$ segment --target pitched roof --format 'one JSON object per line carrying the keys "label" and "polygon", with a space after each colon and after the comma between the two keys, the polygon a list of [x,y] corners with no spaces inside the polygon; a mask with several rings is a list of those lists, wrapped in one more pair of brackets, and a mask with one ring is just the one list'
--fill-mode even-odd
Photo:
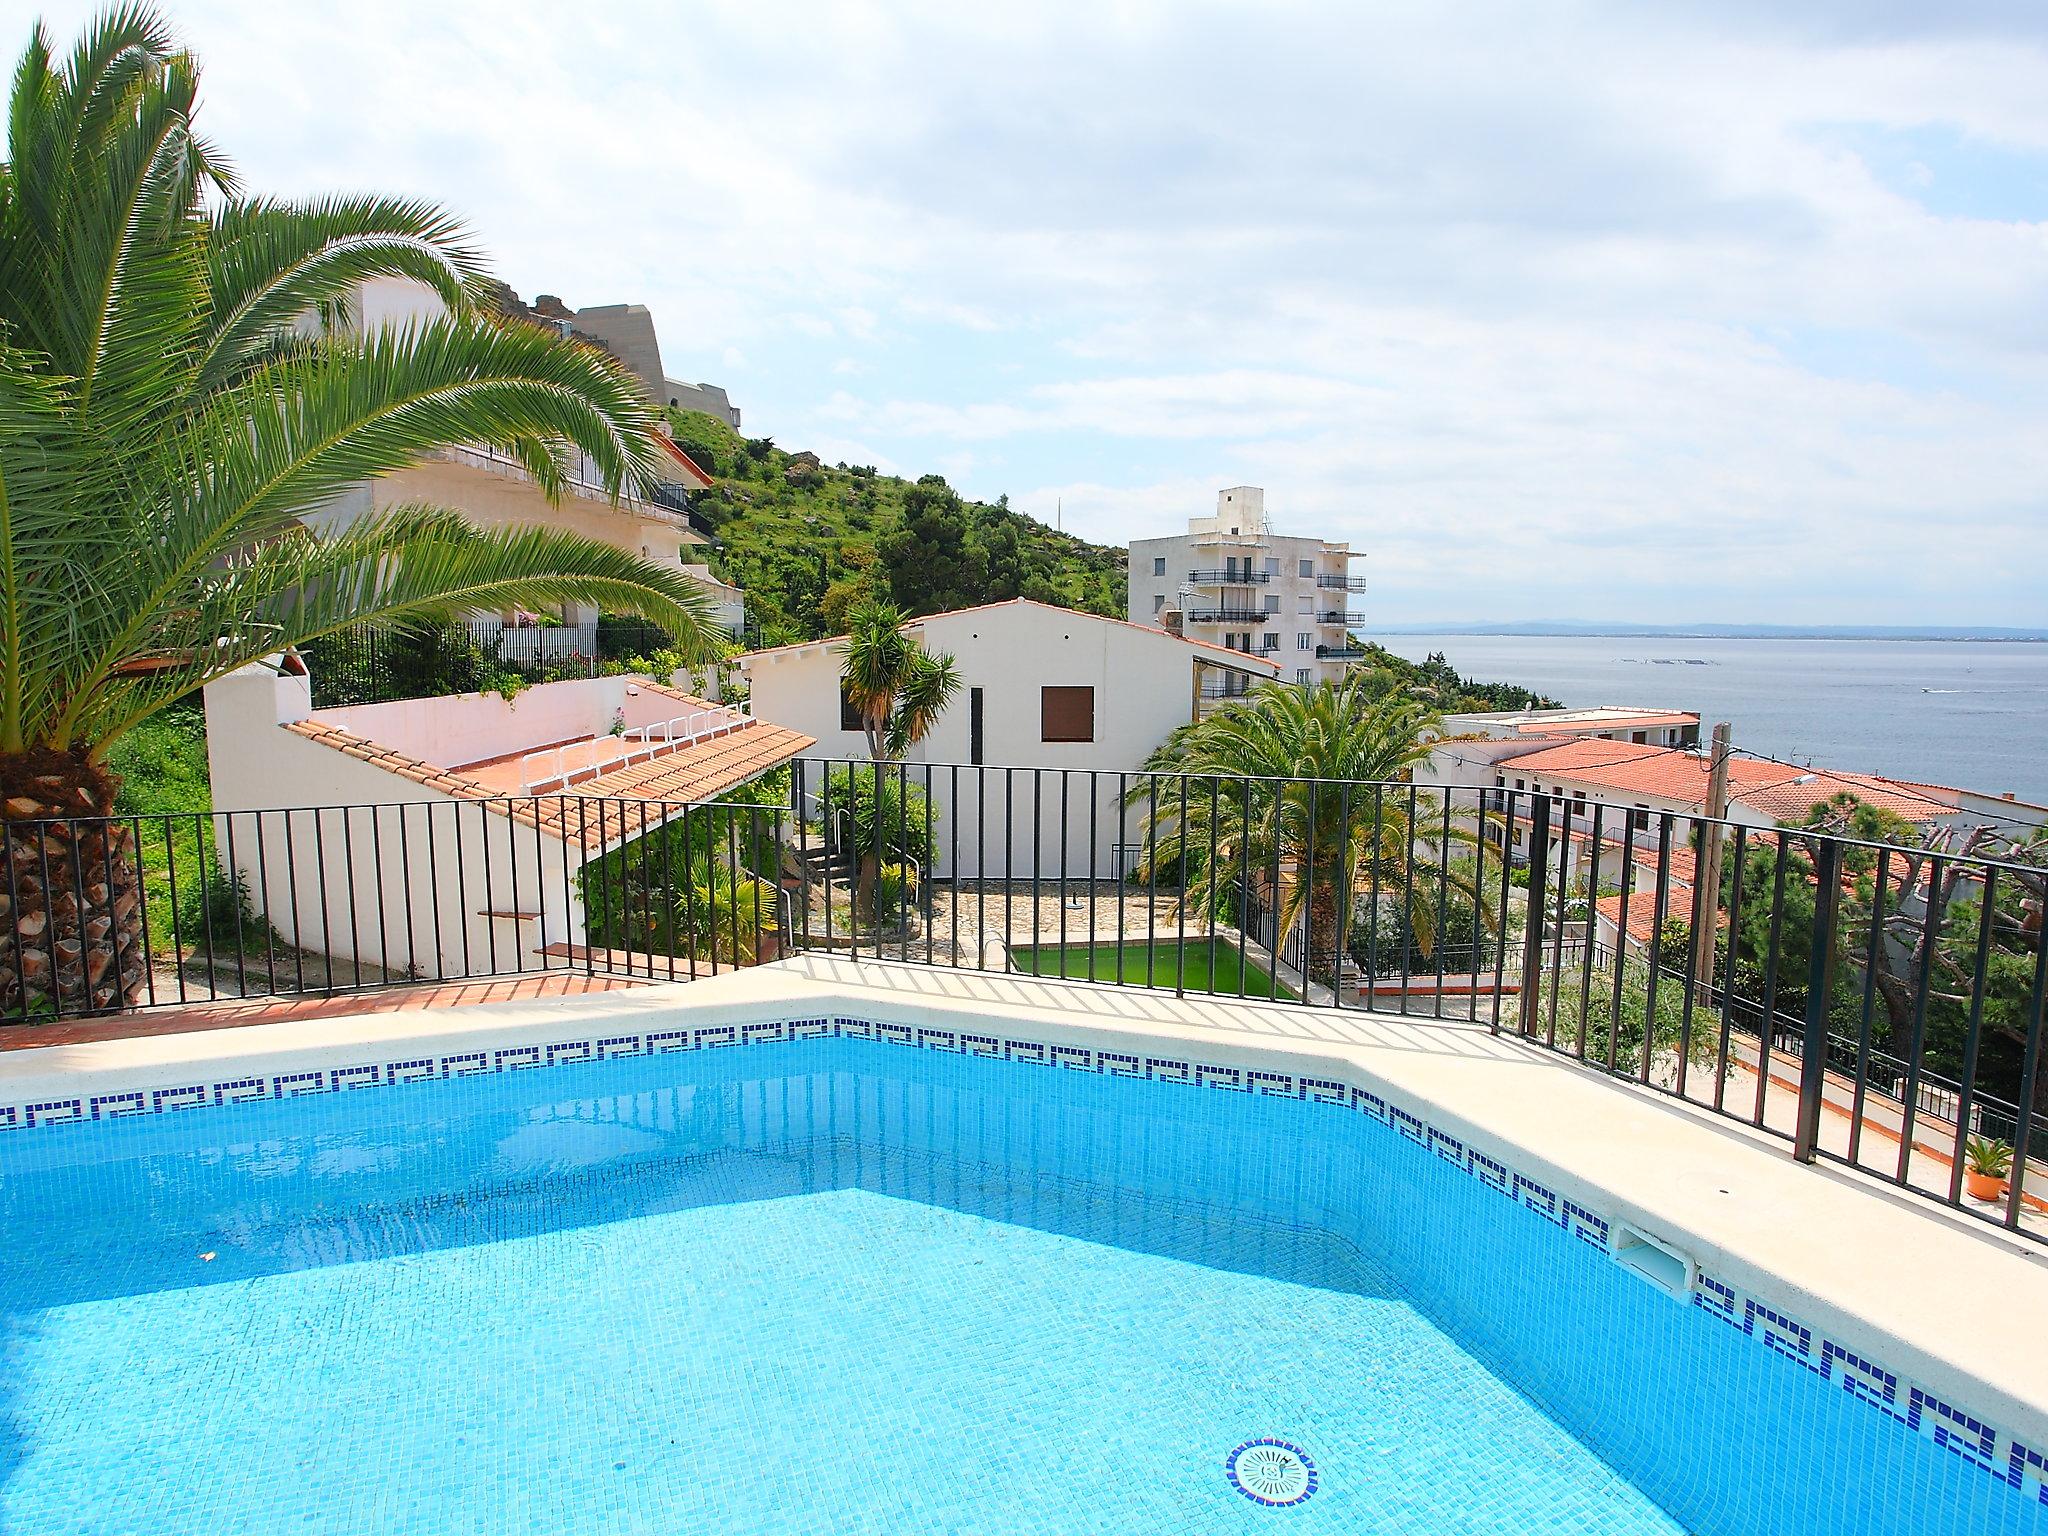
{"label": "pitched roof", "polygon": [[[1626,928],[1628,937],[1637,943],[1646,944],[1656,937],[1655,908],[1654,899],[1644,899],[1643,893],[1633,893],[1628,907]],[[1616,894],[1599,897],[1595,904],[1597,912],[1611,927],[1620,928],[1621,898]]]}
{"label": "pitched roof", "polygon": [[[1280,660],[1251,652],[1237,650],[1208,641],[1173,635],[1163,629],[1109,616],[1068,609],[1022,597],[910,618],[905,627],[920,627],[937,620],[1009,608],[1026,607],[1075,619],[1121,626],[1158,639],[1199,648],[1227,660],[1219,664],[1269,668],[1276,677],[1282,670]],[[842,643],[849,637],[841,635],[765,648],[741,654],[736,660],[743,663],[768,655]]]}
{"label": "pitched roof", "polygon": [[[554,794],[513,795],[314,718],[286,723],[291,732],[403,779],[460,799],[481,802],[487,809],[597,853],[614,842],[638,835],[692,804],[702,803],[780,766],[814,744],[814,738],[765,721],[752,720],[744,728],[621,767]],[[663,684],[642,682],[642,689],[707,709],[707,702]],[[639,803],[635,809],[621,808],[614,820],[609,807],[595,811],[583,802],[595,799]]]}
{"label": "pitched roof", "polygon": [[[1958,792],[1863,774],[1818,770],[1733,755],[1728,762],[1729,798],[1779,822],[1800,822],[1812,808],[1844,792],[1911,822],[1925,822],[1956,813]],[[1620,794],[1652,796],[1704,809],[1710,761],[1705,754],[1679,749],[1592,739],[1559,744],[1500,759],[1495,769],[1519,774],[1568,779]]]}
{"label": "pitched roof", "polygon": [[[1563,777],[1617,791],[1649,795],[1704,806],[1709,766],[1705,755],[1667,747],[1590,739],[1554,745],[1500,759],[1495,767],[1521,774]],[[1805,770],[1731,756],[1728,767],[1731,793],[1796,777]]]}

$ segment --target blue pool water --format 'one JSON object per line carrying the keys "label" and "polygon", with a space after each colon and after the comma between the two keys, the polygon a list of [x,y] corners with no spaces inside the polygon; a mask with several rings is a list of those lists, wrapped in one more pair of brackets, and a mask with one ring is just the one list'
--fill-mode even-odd
{"label": "blue pool water", "polygon": [[[1046,1532],[2033,1532],[2048,1526],[2019,1494],[1708,1316],[1659,1294],[1594,1250],[1365,1117],[1317,1106],[831,1039],[622,1061],[38,1131],[0,1143],[0,1532]],[[1282,1508],[1252,1503],[1225,1474],[1232,1449],[1265,1437],[1294,1446],[1316,1465],[1314,1493]]]}

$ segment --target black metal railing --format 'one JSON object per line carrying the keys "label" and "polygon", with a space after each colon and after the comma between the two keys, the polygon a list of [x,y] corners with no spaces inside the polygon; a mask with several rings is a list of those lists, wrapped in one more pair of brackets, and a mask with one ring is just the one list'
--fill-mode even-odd
{"label": "black metal railing", "polygon": [[564,972],[684,979],[784,953],[790,904],[781,859],[790,812],[781,805],[697,804],[548,795],[0,823],[0,1028],[143,1008]]}
{"label": "black metal railing", "polygon": [[1316,584],[1320,589],[1339,590],[1349,593],[1365,593],[1368,589],[1367,578],[1326,574],[1317,576]]}
{"label": "black metal railing", "polygon": [[1763,828],[1484,786],[798,760],[771,803],[678,804],[557,795],[0,823],[0,1028],[128,1009],[511,976],[685,979],[804,950],[1402,1014],[1507,1036],[1783,1139],[1800,1160],[1835,1162],[2032,1237],[2048,1232],[2048,1087],[2042,1069],[2048,845],[2027,832],[1947,834],[1910,848],[1792,828]]}
{"label": "black metal railing", "polygon": [[1218,569],[1190,570],[1186,579],[1192,584],[1206,586],[1237,585],[1266,585],[1273,580],[1272,573],[1227,567]]}
{"label": "black metal railing", "polygon": [[1279,615],[1262,609],[1216,606],[1189,607],[1185,615],[1188,622],[1262,625],[1274,620]]}
{"label": "black metal railing", "polygon": [[1316,622],[1321,625],[1343,625],[1348,626],[1362,622],[1364,615],[1343,609],[1319,610],[1315,615]]}
{"label": "black metal railing", "polygon": [[1334,645],[1320,644],[1315,647],[1315,654],[1319,660],[1349,660],[1364,659],[1369,653],[1360,645],[1346,643]]}

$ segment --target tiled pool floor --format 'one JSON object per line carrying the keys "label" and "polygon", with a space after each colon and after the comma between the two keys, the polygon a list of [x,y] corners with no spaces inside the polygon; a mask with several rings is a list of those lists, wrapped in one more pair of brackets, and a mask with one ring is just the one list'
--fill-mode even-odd
{"label": "tiled pool floor", "polygon": [[[1165,1215],[1149,1254],[852,1189],[718,1204],[639,1200],[579,1226],[513,1192],[468,1204],[221,1235],[208,1252],[149,1256],[150,1287],[36,1307],[9,1304],[0,1405],[0,1529],[21,1536],[58,1532],[778,1532],[1190,1533],[1195,1532],[1671,1532],[1663,1513],[1406,1304],[1319,1244],[1246,1258],[1247,1234],[1187,1232]],[[1267,1435],[1293,1442],[1316,1461],[1320,1486],[1304,1504],[1261,1509],[1231,1488],[1223,1464],[1234,1446]],[[1230,1268],[1188,1262],[1210,1244]],[[183,1263],[196,1283],[156,1289]]]}

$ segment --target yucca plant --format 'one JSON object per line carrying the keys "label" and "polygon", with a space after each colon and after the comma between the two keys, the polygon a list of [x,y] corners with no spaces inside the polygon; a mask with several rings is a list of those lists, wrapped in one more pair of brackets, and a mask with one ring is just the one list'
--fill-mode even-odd
{"label": "yucca plant", "polygon": [[[580,601],[639,612],[708,653],[707,605],[682,571],[553,527],[479,531],[452,509],[409,504],[317,537],[300,519],[355,487],[446,445],[483,442],[513,452],[551,495],[560,490],[569,451],[586,453],[614,491],[644,486],[657,463],[653,411],[627,373],[603,353],[488,312],[483,265],[454,218],[426,204],[370,195],[296,204],[243,196],[232,168],[194,126],[199,70],[152,10],[125,7],[102,15],[61,60],[38,25],[15,71],[0,184],[0,807],[13,841],[49,837],[20,823],[109,812],[114,794],[104,755],[120,735],[226,671],[353,624],[402,625],[473,611]],[[76,889],[13,893],[20,922],[43,900],[64,936],[42,948],[58,967],[79,962],[95,1005],[117,1001],[139,974],[139,959],[93,935],[133,921],[132,902],[91,872],[126,868],[118,848],[97,847],[58,857]],[[368,332],[356,321],[360,285],[381,276],[411,279],[439,295],[442,317]],[[0,1008],[18,1007],[37,993],[24,957],[0,964]],[[103,944],[97,960],[65,946]]]}

